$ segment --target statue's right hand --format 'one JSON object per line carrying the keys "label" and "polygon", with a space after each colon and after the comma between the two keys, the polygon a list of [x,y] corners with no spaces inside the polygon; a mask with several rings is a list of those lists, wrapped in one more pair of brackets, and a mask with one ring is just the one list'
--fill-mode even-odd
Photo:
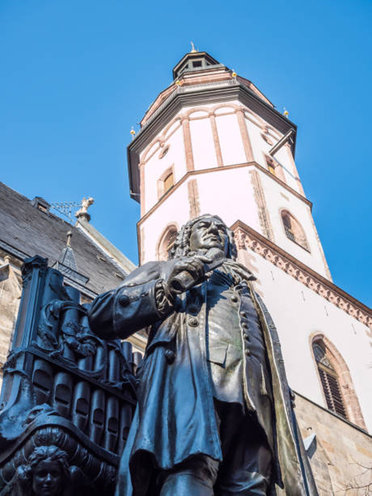
{"label": "statue's right hand", "polygon": [[191,257],[185,257],[176,261],[175,262],[165,282],[167,289],[172,296],[186,291],[203,281],[205,275],[204,264],[210,262],[210,259],[202,255],[195,255]]}

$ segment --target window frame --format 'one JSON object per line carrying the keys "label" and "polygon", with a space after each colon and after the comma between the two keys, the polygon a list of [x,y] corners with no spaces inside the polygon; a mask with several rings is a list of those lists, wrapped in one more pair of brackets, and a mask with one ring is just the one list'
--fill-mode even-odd
{"label": "window frame", "polygon": [[[172,190],[175,184],[174,164],[171,165],[171,166],[164,170],[164,171],[160,177],[157,182],[158,196],[158,200],[159,200],[167,193]],[[166,181],[171,175],[173,180],[171,185],[169,185],[166,189]]]}
{"label": "window frame", "polygon": [[[367,429],[359,402],[353,383],[349,368],[343,357],[333,343],[328,339],[324,333],[320,332],[314,332],[309,337],[309,345],[321,393],[324,399],[326,409],[331,413],[335,415],[342,420],[353,424],[366,431]],[[319,371],[320,370],[327,372],[332,376],[336,376],[346,416],[342,416],[336,411],[329,408]],[[319,367],[319,361],[316,356],[314,349],[314,345],[318,345],[326,351],[326,359]]]}
{"label": "window frame", "polygon": [[[301,224],[291,212],[288,209],[284,208],[280,210],[280,216],[283,230],[286,237],[291,241],[306,251],[311,253],[309,243],[304,229]],[[298,237],[292,227],[296,227],[302,237],[303,241]],[[284,216],[288,217],[290,221],[290,225],[288,227],[284,221]],[[292,218],[293,220],[293,226],[292,223]]]}

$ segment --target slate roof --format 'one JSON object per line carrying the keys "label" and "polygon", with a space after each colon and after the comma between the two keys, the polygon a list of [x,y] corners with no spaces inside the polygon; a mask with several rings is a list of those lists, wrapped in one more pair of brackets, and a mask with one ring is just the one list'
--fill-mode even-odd
{"label": "slate roof", "polygon": [[31,200],[8,187],[0,181],[0,247],[5,250],[20,258],[37,255],[47,258],[51,267],[60,259],[66,247],[67,232],[72,230],[71,247],[74,253],[76,264],[76,270],[81,274],[89,278],[85,288],[97,294],[118,286],[124,278],[126,274],[122,267],[109,258],[94,242],[79,229],[60,218],[50,212],[43,212],[31,204]]}

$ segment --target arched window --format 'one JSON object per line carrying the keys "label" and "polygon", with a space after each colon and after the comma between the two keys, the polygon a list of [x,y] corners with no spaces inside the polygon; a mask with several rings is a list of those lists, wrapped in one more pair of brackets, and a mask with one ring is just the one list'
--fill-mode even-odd
{"label": "arched window", "polygon": [[284,175],[282,166],[279,162],[269,155],[265,155],[265,157],[268,171],[274,176],[286,183],[285,175]]}
{"label": "arched window", "polygon": [[346,410],[338,377],[336,372],[327,354],[327,350],[323,342],[319,340],[313,343],[313,352],[316,361],[321,382],[327,405],[329,409],[343,417],[347,418]]}
{"label": "arched window", "polygon": [[276,165],[275,161],[269,156],[267,155],[265,156],[268,169],[271,174],[275,176],[277,175],[276,172]]}
{"label": "arched window", "polygon": [[310,251],[304,230],[300,224],[287,210],[282,210],[281,215],[283,224],[286,235],[289,239],[308,251]]}
{"label": "arched window", "polygon": [[158,260],[167,260],[171,249],[177,236],[178,230],[176,226],[172,224],[167,227],[163,233],[158,244],[158,251],[157,249]]}
{"label": "arched window", "polygon": [[170,171],[166,177],[165,176],[163,183],[164,181],[164,193],[170,189],[173,185],[174,184],[174,180],[173,171]]}
{"label": "arched window", "polygon": [[351,375],[346,363],[336,348],[323,334],[315,336],[312,340],[312,348],[322,388],[328,409],[348,420],[365,429],[366,427],[360,407],[353,385]]}
{"label": "arched window", "polygon": [[173,187],[174,183],[174,173],[173,166],[172,166],[166,170],[159,179],[158,182],[158,197],[160,198],[168,191]]}

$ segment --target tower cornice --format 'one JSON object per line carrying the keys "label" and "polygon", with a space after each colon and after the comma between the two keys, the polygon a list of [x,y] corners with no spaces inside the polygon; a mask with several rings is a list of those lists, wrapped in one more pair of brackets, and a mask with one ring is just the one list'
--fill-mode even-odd
{"label": "tower cornice", "polygon": [[291,145],[293,157],[295,152],[295,143],[297,126],[239,81],[233,79],[215,83],[208,83],[184,87],[179,87],[171,93],[151,116],[128,147],[128,168],[130,183],[130,193],[132,198],[138,200],[140,184],[139,161],[139,154],[161,131],[172,118],[186,106],[225,102],[233,100],[238,100],[284,135],[291,129],[294,129],[293,138]]}

